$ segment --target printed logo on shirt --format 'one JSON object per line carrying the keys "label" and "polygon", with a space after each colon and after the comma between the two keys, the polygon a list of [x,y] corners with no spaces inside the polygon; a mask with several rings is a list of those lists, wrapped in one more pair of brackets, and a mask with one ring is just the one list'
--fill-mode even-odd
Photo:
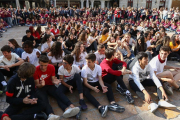
{"label": "printed logo on shirt", "polygon": [[91,82],[97,78],[95,76],[94,78],[91,74],[87,74],[87,79],[90,83]]}
{"label": "printed logo on shirt", "polygon": [[45,79],[48,77],[48,74],[44,74],[46,75],[41,75],[40,80]]}
{"label": "printed logo on shirt", "polygon": [[150,71],[146,71],[146,73],[139,72],[139,77],[141,80],[142,81],[146,79],[150,79]]}
{"label": "printed logo on shirt", "polygon": [[22,92],[23,89],[25,89],[25,93],[29,93],[31,91],[30,87],[31,89],[31,85],[27,85],[23,86],[23,85],[19,87],[16,87],[17,90],[19,90],[18,95],[17,93],[16,97],[19,97]]}
{"label": "printed logo on shirt", "polygon": [[64,75],[65,80],[67,80],[68,81],[73,79],[75,77],[73,76],[69,75],[71,76],[66,76]]}

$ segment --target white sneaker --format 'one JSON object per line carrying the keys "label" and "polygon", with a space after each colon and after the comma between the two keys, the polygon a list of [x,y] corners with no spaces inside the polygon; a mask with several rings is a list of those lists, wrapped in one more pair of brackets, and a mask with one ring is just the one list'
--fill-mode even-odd
{"label": "white sneaker", "polygon": [[60,118],[60,116],[52,114],[49,115],[47,120],[59,120]]}
{"label": "white sneaker", "polygon": [[76,115],[79,113],[80,109],[79,107],[75,107],[73,108],[69,107],[63,114],[63,115],[64,118],[68,118]]}
{"label": "white sneaker", "polygon": [[151,103],[149,106],[149,107],[150,110],[153,114],[155,111],[158,107],[159,106],[155,103]]}
{"label": "white sneaker", "polygon": [[166,101],[159,101],[158,104],[161,108],[162,107],[169,109],[175,109],[177,107],[175,105],[171,104]]}

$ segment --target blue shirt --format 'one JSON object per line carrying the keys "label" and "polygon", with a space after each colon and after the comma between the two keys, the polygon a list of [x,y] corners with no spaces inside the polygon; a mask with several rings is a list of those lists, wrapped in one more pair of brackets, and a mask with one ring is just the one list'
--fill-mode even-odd
{"label": "blue shirt", "polygon": [[22,48],[18,48],[12,49],[11,47],[11,52],[16,53],[21,59],[21,56],[24,51]]}

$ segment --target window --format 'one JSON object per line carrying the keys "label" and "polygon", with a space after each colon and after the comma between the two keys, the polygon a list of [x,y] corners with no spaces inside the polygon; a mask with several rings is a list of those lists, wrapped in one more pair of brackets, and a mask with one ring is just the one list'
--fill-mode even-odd
{"label": "window", "polygon": [[146,8],[150,8],[151,10],[152,4],[152,0],[146,0]]}
{"label": "window", "polygon": [[162,7],[165,7],[166,0],[160,0],[160,5],[158,6]]}
{"label": "window", "polygon": [[133,0],[128,0],[128,6],[129,6],[133,7]]}

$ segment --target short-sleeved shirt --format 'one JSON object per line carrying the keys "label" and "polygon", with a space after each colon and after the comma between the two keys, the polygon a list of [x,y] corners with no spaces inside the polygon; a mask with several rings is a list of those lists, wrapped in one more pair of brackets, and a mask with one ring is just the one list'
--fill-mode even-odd
{"label": "short-sleeved shirt", "polygon": [[102,62],[105,57],[105,54],[100,54],[97,50],[94,54],[96,55],[96,62],[97,60],[99,64]]}
{"label": "short-sleeved shirt", "polygon": [[36,70],[34,74],[34,80],[38,80],[39,78],[39,83],[43,78],[45,82],[45,85],[54,85],[52,82],[52,76],[55,76],[55,67],[53,65],[49,64],[48,63],[47,70],[44,72],[43,73],[40,69],[40,66],[38,66],[37,65]]}
{"label": "short-sleeved shirt", "polygon": [[65,53],[63,52],[61,57],[57,58],[59,59],[55,58],[55,56],[48,56],[48,55],[46,56],[50,59],[48,60],[51,60],[51,63],[62,63],[63,59],[63,58],[65,55]]}
{"label": "short-sleeved shirt", "polygon": [[22,42],[24,42],[28,40],[33,42],[35,40],[33,36],[32,35],[29,37],[26,36],[28,35],[25,35],[22,40]]}
{"label": "short-sleeved shirt", "polygon": [[94,70],[92,70],[86,65],[82,68],[81,72],[81,76],[84,78],[87,78],[87,81],[90,82],[95,82],[99,81],[99,80],[98,76],[102,76],[102,70],[100,66],[96,64],[95,63],[95,67]]}
{"label": "short-sleeved shirt", "polygon": [[28,56],[29,58],[30,63],[34,65],[34,66],[38,66],[39,64],[39,59],[36,54],[36,52],[39,52],[41,55],[41,52],[37,49],[33,49],[33,52],[31,54],[27,53],[24,51],[22,54],[22,59],[25,60]]}
{"label": "short-sleeved shirt", "polygon": [[19,57],[20,58],[16,53],[11,53],[11,60],[8,60],[8,59],[3,56],[5,55],[1,56],[0,57],[0,63],[3,63],[5,65],[11,65],[16,63],[16,59],[17,61]]}
{"label": "short-sleeved shirt", "polygon": [[[177,48],[178,46],[177,42],[175,46],[174,47],[173,42],[170,42],[169,45],[170,48],[173,49]],[[179,51],[179,49],[175,50],[178,51]]]}
{"label": "short-sleeved shirt", "polygon": [[86,61],[85,58],[87,54],[88,53],[85,52],[81,53],[79,57],[80,57],[80,60],[78,61],[76,61],[76,56],[74,55],[73,54],[74,60],[73,64],[81,67],[84,65],[86,65]]}
{"label": "short-sleeved shirt", "polygon": [[79,75],[80,71],[80,70],[78,66],[74,65],[72,65],[72,69],[70,73],[65,69],[63,65],[59,67],[58,71],[58,75],[63,75],[63,79],[65,83],[66,82],[73,79],[75,74],[78,73]]}
{"label": "short-sleeved shirt", "polygon": [[154,57],[149,63],[153,70],[156,71],[156,74],[162,73],[164,69],[165,64],[166,66],[167,59],[167,57],[164,63],[161,63],[159,60],[158,55]]}
{"label": "short-sleeved shirt", "polygon": [[[50,47],[48,45],[46,41],[43,45],[42,43],[41,50],[42,51],[43,51],[48,48]],[[52,46],[54,42],[52,40],[50,44]]]}

